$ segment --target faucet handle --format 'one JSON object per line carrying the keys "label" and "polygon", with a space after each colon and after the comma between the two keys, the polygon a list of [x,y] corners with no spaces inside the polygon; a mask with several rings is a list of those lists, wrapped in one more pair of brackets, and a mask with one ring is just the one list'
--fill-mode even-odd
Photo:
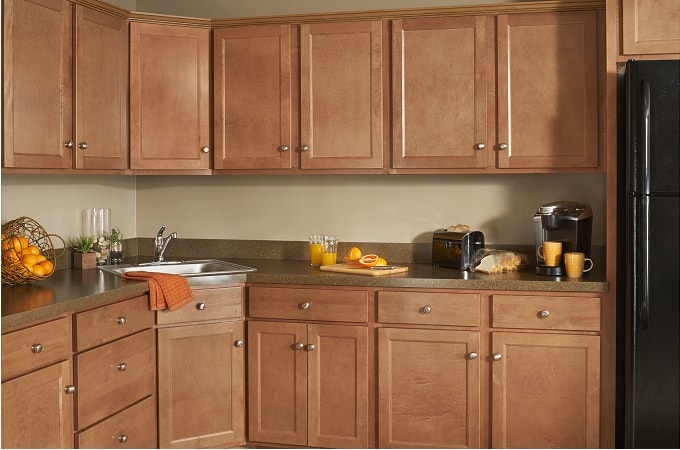
{"label": "faucet handle", "polygon": [[158,239],[159,238],[162,238],[164,232],[166,227],[164,226],[166,225],[162,225],[159,230],[157,234]]}

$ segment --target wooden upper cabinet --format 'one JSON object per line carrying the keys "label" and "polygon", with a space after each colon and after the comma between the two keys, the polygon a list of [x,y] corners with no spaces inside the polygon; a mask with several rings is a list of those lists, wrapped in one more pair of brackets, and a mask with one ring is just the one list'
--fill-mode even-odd
{"label": "wooden upper cabinet", "polygon": [[593,11],[518,14],[497,16],[498,90],[497,97],[498,167],[512,169],[571,169],[594,168],[598,166],[598,65],[597,13]]}
{"label": "wooden upper cabinet", "polygon": [[72,139],[72,16],[71,2],[65,0],[4,0],[3,57],[4,96],[3,121],[3,167],[22,168],[45,168],[68,169],[72,164],[72,151],[64,145]]}
{"label": "wooden upper cabinet", "polygon": [[392,168],[486,168],[488,149],[492,147],[488,134],[487,105],[488,65],[487,46],[487,23],[492,20],[484,16],[467,16],[461,17],[404,19],[392,21],[392,79],[393,135]]}
{"label": "wooden upper cabinet", "polygon": [[291,169],[295,145],[292,127],[292,97],[291,86],[292,80],[291,25],[274,25],[216,29],[213,35],[214,71],[214,169]]}
{"label": "wooden upper cabinet", "polygon": [[210,141],[209,98],[210,82],[209,64],[210,54],[210,30],[206,28],[144,23],[130,23],[130,168],[145,170],[190,169],[210,169]]}
{"label": "wooden upper cabinet", "polygon": [[75,99],[76,111],[74,151],[76,156],[75,167],[81,169],[126,169],[128,165],[128,28],[126,20],[89,9],[82,6],[76,6],[75,37],[76,45],[75,66],[76,82]]}
{"label": "wooden upper cabinet", "polygon": [[385,100],[384,65],[383,22],[379,20],[348,22],[304,24],[300,26],[300,102],[301,134],[299,150],[301,154],[301,169],[379,169],[383,167],[384,144],[384,107]]}
{"label": "wooden upper cabinet", "polygon": [[621,20],[622,32],[622,53],[626,55],[649,54],[680,54],[680,3],[676,0],[622,0]]}

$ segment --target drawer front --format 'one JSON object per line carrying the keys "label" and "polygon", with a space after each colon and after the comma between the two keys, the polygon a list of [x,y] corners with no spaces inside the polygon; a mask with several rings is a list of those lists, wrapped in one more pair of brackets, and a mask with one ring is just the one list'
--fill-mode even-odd
{"label": "drawer front", "polygon": [[577,297],[558,297],[499,295],[493,295],[492,300],[492,326],[499,328],[521,328],[567,330],[600,331],[600,298],[596,297],[587,298]]}
{"label": "drawer front", "polygon": [[155,389],[155,343],[153,331],[149,329],[142,332],[80,354],[76,355],[77,397],[78,414],[77,429],[81,429],[145,397],[154,393]]}
{"label": "drawer front", "polygon": [[154,314],[150,309],[148,296],[142,296],[77,314],[76,315],[76,350],[81,351],[137,332],[153,326],[154,322]]}
{"label": "drawer front", "polygon": [[322,289],[272,288],[264,287],[250,287],[248,293],[248,313],[251,318],[270,318],[304,320],[313,320],[351,322],[368,322],[368,291],[361,291]]}
{"label": "drawer front", "polygon": [[410,292],[406,291],[399,292],[382,291],[378,295],[378,322],[392,323],[463,326],[480,327],[480,294],[442,293]]}
{"label": "drawer front", "polygon": [[56,320],[2,335],[2,376],[3,380],[38,367],[69,358],[71,353],[71,318],[64,317]]}
{"label": "drawer front", "polygon": [[194,300],[181,308],[174,311],[165,310],[157,311],[157,322],[159,325],[185,322],[193,322],[207,320],[232,319],[237,319],[241,317],[242,313],[243,287],[233,287],[229,288],[205,289],[193,290]]}
{"label": "drawer front", "polygon": [[92,427],[85,431],[76,434],[77,448],[157,448],[156,417],[155,397],[150,397]]}

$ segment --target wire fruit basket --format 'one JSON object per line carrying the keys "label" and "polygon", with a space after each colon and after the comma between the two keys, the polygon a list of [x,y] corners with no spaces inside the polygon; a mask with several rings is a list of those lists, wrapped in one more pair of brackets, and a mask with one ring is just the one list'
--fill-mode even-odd
{"label": "wire fruit basket", "polygon": [[[56,260],[65,250],[64,240],[56,234],[48,234],[42,226],[33,219],[25,216],[12,220],[2,226],[2,284],[13,285],[20,285],[47,278],[56,270]],[[58,238],[62,243],[62,248],[60,252],[55,251],[52,238]]]}

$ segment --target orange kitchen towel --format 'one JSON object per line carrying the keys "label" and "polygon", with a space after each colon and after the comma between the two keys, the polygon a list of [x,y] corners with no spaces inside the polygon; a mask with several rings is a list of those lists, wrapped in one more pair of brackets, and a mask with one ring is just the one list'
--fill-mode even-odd
{"label": "orange kitchen towel", "polygon": [[143,271],[131,271],[123,274],[123,278],[147,281],[149,285],[150,297],[150,308],[153,310],[162,310],[167,308],[173,311],[183,306],[193,300],[193,294],[185,277],[179,275],[158,273]]}

